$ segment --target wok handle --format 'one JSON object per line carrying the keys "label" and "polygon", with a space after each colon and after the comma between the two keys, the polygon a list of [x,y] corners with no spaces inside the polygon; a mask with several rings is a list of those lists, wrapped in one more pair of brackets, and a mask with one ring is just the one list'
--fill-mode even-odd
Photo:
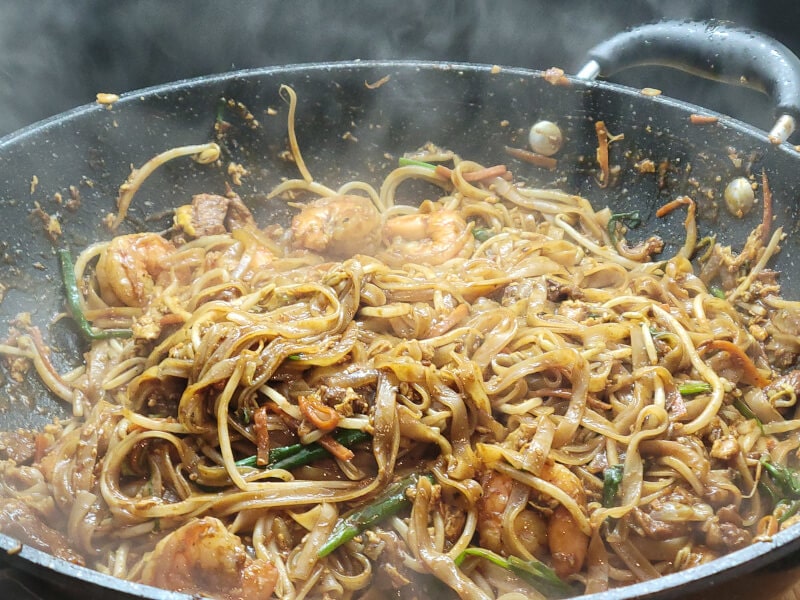
{"label": "wok handle", "polygon": [[752,88],[768,94],[776,106],[776,122],[769,134],[769,140],[776,144],[784,142],[793,132],[800,115],[800,59],[785,46],[769,36],[721,22],[664,21],[658,23],[642,25],[621,33],[600,43],[587,52],[587,64],[576,74],[578,78],[593,79],[599,76],[606,77],[630,67],[651,65],[675,68],[701,77]]}

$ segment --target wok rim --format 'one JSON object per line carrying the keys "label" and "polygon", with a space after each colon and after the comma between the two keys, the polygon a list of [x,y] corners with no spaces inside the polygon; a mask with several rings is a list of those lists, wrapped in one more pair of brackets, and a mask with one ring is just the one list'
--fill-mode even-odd
{"label": "wok rim", "polygon": [[[112,106],[130,103],[144,97],[190,89],[201,85],[223,83],[231,80],[278,74],[282,72],[293,73],[363,69],[372,70],[380,68],[437,71],[492,72],[499,67],[502,73],[530,77],[543,77],[546,72],[540,69],[480,63],[420,60],[357,60],[297,63],[235,70],[181,79],[120,93],[119,98]],[[742,120],[694,103],[663,94],[648,96],[647,102],[665,105],[684,112],[688,115],[701,111],[703,115],[717,117],[719,124],[739,131],[764,143],[769,147],[789,151],[795,156],[800,153],[796,146],[786,141],[774,145],[769,139],[768,132]],[[107,110],[107,106],[94,102],[89,102],[27,125],[0,137],[0,151],[7,146],[86,114]],[[571,86],[579,86],[585,89],[599,89],[629,97],[642,97],[642,90],[602,79],[583,79],[564,73]]]}
{"label": "wok rim", "polygon": [[[760,541],[701,565],[686,570],[604,592],[576,597],[582,600],[621,600],[662,597],[701,590],[711,584],[719,584],[776,562],[800,547],[800,526],[794,526],[776,534],[768,541]],[[345,61],[300,63],[243,69],[177,80],[122,93],[114,106],[135,103],[144,98],[178,93],[198,87],[225,83],[238,79],[247,79],[290,73],[294,75],[306,73],[387,69],[410,71],[462,71],[466,73],[493,73],[497,66],[482,63],[410,60],[353,60]],[[196,597],[123,579],[69,562],[19,542],[16,538],[0,533],[0,549],[9,555],[0,561],[39,577],[38,567],[108,590],[154,600],[187,600]],[[777,145],[770,142],[767,132],[748,123],[705,107],[665,95],[648,96],[647,102],[664,105],[687,115],[699,112],[718,119],[718,125],[738,132],[765,145],[769,150],[789,153],[796,161],[799,151],[787,141]],[[79,118],[108,110],[104,105],[92,101],[33,123],[0,137],[0,157],[7,148],[20,144]],[[565,75],[571,85],[628,97],[641,99],[642,90],[603,80],[587,80]],[[528,78],[544,76],[544,71],[520,67],[500,66],[502,73]]]}

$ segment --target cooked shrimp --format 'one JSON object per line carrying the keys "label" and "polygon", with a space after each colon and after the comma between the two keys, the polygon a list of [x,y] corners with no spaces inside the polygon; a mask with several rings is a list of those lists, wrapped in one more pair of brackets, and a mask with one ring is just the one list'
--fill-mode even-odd
{"label": "cooked shrimp", "polygon": [[[554,568],[557,574],[563,578],[580,571],[587,553],[590,538],[583,532],[573,516],[563,505],[559,504],[555,509],[547,524],[547,537]],[[585,491],[578,477],[566,467],[558,463],[551,463],[547,462],[540,473],[540,477],[564,491],[585,510],[587,503]]]}
{"label": "cooked shrimp", "polygon": [[228,599],[269,597],[274,589],[279,572],[269,561],[249,557],[244,545],[238,537],[227,530],[221,521],[211,516],[190,522],[169,534],[157,544],[153,552],[145,556],[141,579],[142,583],[189,594]]}
{"label": "cooked shrimp", "polygon": [[317,199],[306,206],[293,218],[291,227],[295,245],[333,257],[350,257],[358,253],[370,253],[378,246],[381,220],[379,212],[369,198],[353,195],[338,195]]}
{"label": "cooked shrimp", "polygon": [[[489,471],[482,479],[483,494],[478,503],[479,518],[477,527],[481,546],[498,553],[505,554],[514,553],[504,532],[503,523],[513,484],[513,479],[507,475],[494,471]],[[532,509],[525,508],[516,515],[513,525],[513,533],[525,549],[532,554],[540,553],[547,535],[546,525],[542,517]]]}
{"label": "cooked shrimp", "polygon": [[115,237],[100,256],[96,268],[101,294],[104,300],[112,304],[122,303],[128,306],[137,307],[144,306],[152,294],[156,279],[165,269],[165,258],[177,250],[172,243],[155,233],[142,233]]}
{"label": "cooked shrimp", "polygon": [[471,229],[461,215],[451,210],[442,210],[433,212],[398,216],[387,220],[383,228],[383,239],[387,249],[379,256],[391,265],[397,266],[407,263],[421,263],[431,265],[438,265],[461,254],[472,247]]}

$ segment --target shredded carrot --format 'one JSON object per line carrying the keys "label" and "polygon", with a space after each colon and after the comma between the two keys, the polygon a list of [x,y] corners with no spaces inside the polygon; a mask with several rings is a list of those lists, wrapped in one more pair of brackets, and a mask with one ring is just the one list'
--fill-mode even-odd
{"label": "shredded carrot", "polygon": [[269,462],[269,433],[267,425],[267,406],[261,406],[255,410],[253,416],[254,426],[254,430],[256,437],[256,461],[258,466],[266,466]]}
{"label": "shredded carrot", "polygon": [[449,180],[452,176],[452,170],[444,165],[437,164],[434,170],[435,173],[441,177]]}
{"label": "shredded carrot", "polygon": [[496,165],[496,166],[484,168],[479,170],[463,173],[463,179],[469,182],[478,181],[489,178],[501,176],[507,172],[507,169],[505,165]]}
{"label": "shredded carrot", "polygon": [[49,347],[45,344],[40,331],[37,327],[30,327],[28,331],[37,353],[41,359],[42,364],[54,379],[61,385],[68,389],[73,388],[60,375],[50,360],[50,352]]}
{"label": "shredded carrot", "polygon": [[170,313],[161,317],[159,321],[159,325],[163,327],[171,325],[181,324],[185,322],[185,318],[181,315],[174,313]]}
{"label": "shredded carrot", "polygon": [[698,351],[702,354],[707,350],[715,350],[727,352],[731,358],[738,366],[742,375],[742,382],[762,388],[768,384],[769,380],[763,376],[750,358],[744,351],[735,344],[727,340],[711,340],[702,344],[698,347]]}
{"label": "shredded carrot", "polygon": [[692,114],[690,116],[690,121],[692,124],[696,124],[700,125],[705,124],[712,124],[718,122],[718,117],[710,115]]}
{"label": "shredded carrot", "polygon": [[318,429],[324,431],[331,431],[337,426],[340,418],[338,413],[332,408],[326,405],[316,396],[308,395],[310,396],[298,396],[298,407],[305,417]]}
{"label": "shredded carrot", "polygon": [[766,244],[769,238],[773,213],[772,196],[765,170],[762,168],[762,185],[763,209],[761,239],[763,244]]}
{"label": "shredded carrot", "polygon": [[599,187],[606,188],[609,183],[610,172],[609,161],[609,151],[608,146],[609,142],[608,131],[603,120],[595,122],[595,128],[598,140],[598,146],[596,154],[600,169]]}
{"label": "shredded carrot", "polygon": [[557,159],[524,149],[506,146],[505,151],[508,155],[536,166],[548,169],[553,170],[557,167],[558,163]]}
{"label": "shredded carrot", "polygon": [[656,216],[660,218],[665,216],[681,206],[686,205],[690,206],[689,211],[693,213],[695,204],[693,200],[687,196],[682,196],[660,207],[656,212]]}
{"label": "shredded carrot", "polygon": [[463,319],[469,315],[469,306],[466,304],[460,304],[445,317],[430,327],[425,337],[428,338],[439,336],[448,332]]}
{"label": "shredded carrot", "polygon": [[386,83],[391,79],[391,75],[386,75],[373,83],[369,83],[365,81],[365,87],[368,89],[376,89],[380,87]]}
{"label": "shredded carrot", "polygon": [[697,244],[696,204],[689,196],[682,196],[658,208],[656,212],[656,217],[662,217],[668,214],[676,208],[684,205],[688,206],[687,214],[684,222],[686,233],[686,240],[683,247],[679,252],[679,255],[687,259],[691,258],[695,252]]}
{"label": "shredded carrot", "polygon": [[330,435],[326,435],[318,440],[318,443],[336,458],[343,461],[349,461],[354,457],[354,453],[349,449],[334,439]]}
{"label": "shredded carrot", "polygon": [[42,459],[46,453],[50,446],[50,441],[47,435],[43,433],[37,433],[34,440],[35,444],[34,462],[39,463]]}

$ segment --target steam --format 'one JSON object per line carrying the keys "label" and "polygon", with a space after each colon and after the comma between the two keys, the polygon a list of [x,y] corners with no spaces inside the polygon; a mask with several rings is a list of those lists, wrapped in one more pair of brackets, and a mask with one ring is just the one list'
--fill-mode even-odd
{"label": "steam", "polygon": [[[560,66],[570,73],[578,68],[588,47],[627,27],[664,18],[724,18],[774,34],[791,47],[790,25],[797,20],[786,16],[799,8],[780,7],[779,12],[727,0],[662,0],[552,3],[546,0],[475,1],[445,0],[434,2],[411,0],[386,2],[276,1],[250,2],[131,0],[106,1],[94,0],[42,0],[38,2],[0,2],[0,135],[43,118],[93,100],[97,91],[122,92],[183,78],[244,68],[311,61],[403,58],[476,62],[538,68]],[[712,92],[710,104],[721,103],[720,110],[736,111],[751,98]],[[643,80],[634,75],[623,80],[636,86]],[[648,84],[671,92],[669,86],[651,80]],[[706,84],[688,84],[706,94]]]}

